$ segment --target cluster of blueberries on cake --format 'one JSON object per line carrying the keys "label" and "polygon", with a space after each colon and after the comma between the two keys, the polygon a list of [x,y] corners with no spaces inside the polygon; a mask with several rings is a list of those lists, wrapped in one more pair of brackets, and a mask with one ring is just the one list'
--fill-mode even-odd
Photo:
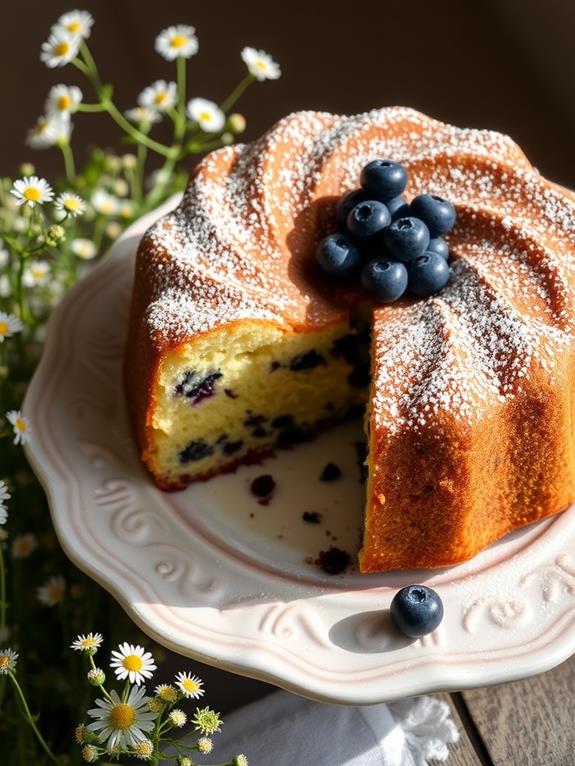
{"label": "cluster of blueberries on cake", "polygon": [[440,291],[449,281],[449,248],[443,236],[453,228],[456,217],[455,209],[449,201],[433,194],[419,194],[409,204],[403,195],[408,179],[407,169],[402,165],[387,159],[375,159],[363,168],[360,179],[361,187],[342,196],[337,205],[337,220],[340,231],[323,238],[316,250],[316,260],[322,271],[333,279],[344,280],[358,276],[364,289],[381,303],[392,303],[408,291],[414,296],[425,297]]}

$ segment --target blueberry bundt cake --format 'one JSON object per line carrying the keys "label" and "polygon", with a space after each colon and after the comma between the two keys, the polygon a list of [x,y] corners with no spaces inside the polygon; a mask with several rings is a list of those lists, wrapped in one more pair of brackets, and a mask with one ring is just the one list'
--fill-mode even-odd
{"label": "blueberry bundt cake", "polygon": [[[406,108],[386,108],[350,118],[306,111],[286,117],[255,143],[224,148],[208,155],[195,170],[179,207],[155,224],[143,237],[137,256],[126,363],[126,388],[142,457],[159,487],[171,491],[302,440],[360,407],[366,410],[367,496],[361,572],[373,572],[408,567],[441,567],[465,560],[513,529],[565,509],[575,497],[574,423],[572,418],[575,347],[575,205],[570,194],[541,177],[510,138],[493,132],[453,128]],[[334,229],[337,199],[356,186],[362,166],[380,156],[401,162],[409,170],[408,199],[425,191],[450,199],[457,211],[457,222],[449,238],[451,276],[447,285],[432,298],[403,298],[392,305],[378,305],[352,284],[330,282],[319,274],[313,255],[319,241]]]}

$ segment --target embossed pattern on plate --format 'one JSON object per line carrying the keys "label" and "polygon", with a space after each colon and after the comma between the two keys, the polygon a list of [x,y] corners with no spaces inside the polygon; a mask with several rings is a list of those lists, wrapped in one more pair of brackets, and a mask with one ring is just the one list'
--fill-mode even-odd
{"label": "embossed pattern on plate", "polygon": [[[34,427],[34,438],[25,450],[47,492],[55,527],[62,545],[74,562],[111,592],[143,630],[173,650],[232,671],[254,676],[318,700],[363,705],[439,689],[460,688],[514,679],[548,669],[575,652],[575,515],[573,509],[506,538],[464,565],[440,571],[400,572],[365,577],[354,571],[332,578],[305,561],[333,543],[353,551],[361,522],[361,490],[356,471],[353,445],[361,430],[349,423],[298,449],[174,495],[157,490],[139,463],[128,421],[121,380],[121,365],[130,297],[134,253],[141,234],[157,215],[175,205],[173,201],[136,224],[115,244],[107,260],[75,288],[54,313],[49,326],[44,356],[27,394],[24,408]],[[402,639],[392,628],[387,610],[395,589],[416,580],[436,587],[444,600],[446,616],[438,631],[417,642]],[[248,491],[249,480],[260,473],[273,473],[279,488],[270,506],[262,509]],[[326,462],[335,459],[343,467],[344,477],[331,486],[316,480]],[[322,523],[314,526],[301,521],[304,509],[321,512]]]}

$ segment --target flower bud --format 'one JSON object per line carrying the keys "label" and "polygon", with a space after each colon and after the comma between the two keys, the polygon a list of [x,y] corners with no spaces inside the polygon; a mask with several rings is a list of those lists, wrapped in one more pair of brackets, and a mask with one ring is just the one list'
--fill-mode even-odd
{"label": "flower bud", "polygon": [[229,132],[225,132],[227,133],[222,134],[221,138],[222,144],[227,146],[228,145],[232,144],[234,139],[233,134]]}
{"label": "flower bud", "polygon": [[101,669],[96,667],[90,669],[87,674],[87,679],[90,684],[94,686],[100,686],[104,684],[106,679],[104,671]]}
{"label": "flower bud", "polygon": [[177,766],[194,766],[192,759],[188,756],[179,755],[177,759]]}
{"label": "flower bud", "polygon": [[118,172],[121,168],[122,164],[122,159],[115,155],[106,155],[105,160],[105,167],[107,171],[114,173]]}
{"label": "flower bud", "polygon": [[19,169],[19,174],[24,177],[30,176],[35,173],[35,166],[31,163],[23,163]]}
{"label": "flower bud", "polygon": [[46,239],[47,244],[51,247],[55,247],[56,246],[65,240],[66,236],[65,230],[62,226],[58,224],[54,224],[49,228],[47,232]]}
{"label": "flower bud", "polygon": [[107,236],[111,239],[115,239],[121,235],[122,231],[122,226],[118,222],[114,221],[110,221],[107,225],[105,231]]}
{"label": "flower bud", "polygon": [[93,762],[97,759],[98,755],[96,748],[95,748],[90,745],[86,745],[82,750],[82,755],[83,759],[87,762]]}
{"label": "flower bud", "polygon": [[202,754],[210,754],[213,749],[213,743],[211,739],[207,737],[201,737],[197,742],[198,752]]}
{"label": "flower bud", "polygon": [[231,131],[236,134],[243,133],[246,128],[246,121],[245,117],[241,114],[237,113],[230,114],[228,121],[228,126]]}
{"label": "flower bud", "polygon": [[232,766],[249,766],[248,760],[246,756],[242,754],[239,754],[232,759]]}
{"label": "flower bud", "polygon": [[128,169],[131,170],[136,168],[137,164],[137,158],[135,154],[127,153],[122,156],[122,162],[124,169]]}

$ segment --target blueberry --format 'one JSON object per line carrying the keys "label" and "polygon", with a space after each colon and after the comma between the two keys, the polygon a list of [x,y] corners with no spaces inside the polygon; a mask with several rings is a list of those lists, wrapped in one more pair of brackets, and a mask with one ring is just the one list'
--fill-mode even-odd
{"label": "blueberry", "polygon": [[442,600],[436,591],[423,585],[411,585],[401,589],[395,594],[390,607],[391,616],[397,627],[404,635],[414,638],[423,636],[432,632],[438,627],[442,620],[444,612]]}
{"label": "blueberry", "polygon": [[359,203],[366,200],[368,198],[364,190],[360,189],[356,189],[342,196],[339,200],[336,207],[336,215],[338,226],[345,232],[347,225],[347,218],[351,210]]}
{"label": "blueberry", "polygon": [[433,252],[439,255],[447,261],[449,258],[449,248],[447,242],[441,237],[431,238],[428,244],[426,252]]}
{"label": "blueberry", "polygon": [[399,260],[408,262],[414,260],[425,252],[430,239],[427,227],[421,220],[413,217],[403,217],[393,222],[384,233],[384,242],[390,256]]}
{"label": "blueberry", "polygon": [[399,218],[404,217],[409,215],[409,206],[404,197],[402,196],[398,196],[385,203],[390,213],[392,221],[396,220]]}
{"label": "blueberry", "polygon": [[202,439],[198,439],[189,443],[178,455],[179,461],[182,464],[186,464],[190,462],[194,462],[200,460],[213,454],[215,449],[212,446]]}
{"label": "blueberry", "polygon": [[274,479],[271,475],[261,475],[253,480],[250,485],[250,491],[255,496],[262,499],[271,497],[276,487],[276,483]]}
{"label": "blueberry", "polygon": [[317,366],[325,364],[325,360],[323,356],[313,349],[312,350],[296,356],[291,359],[289,365],[289,369],[296,372],[299,371],[315,369]]}
{"label": "blueberry", "polygon": [[347,219],[347,226],[349,234],[355,239],[362,242],[377,239],[391,222],[391,216],[386,206],[381,202],[374,200],[367,200],[356,205],[350,212]]}
{"label": "blueberry", "polygon": [[295,426],[295,422],[293,416],[289,415],[282,415],[277,417],[273,420],[271,422],[272,427],[280,429],[287,428],[292,428]]}
{"label": "blueberry", "polygon": [[383,202],[387,202],[402,194],[407,184],[407,170],[401,165],[390,160],[384,159],[377,159],[367,164],[363,169],[361,173],[360,182],[363,189],[371,196]]}
{"label": "blueberry", "polygon": [[450,272],[448,264],[442,256],[432,252],[427,252],[415,260],[409,267],[409,290],[414,294],[421,297],[429,296],[437,292],[443,288],[449,280]]}
{"label": "blueberry", "polygon": [[334,234],[326,237],[318,244],[315,253],[316,262],[325,273],[334,278],[344,278],[352,274],[360,264],[360,256],[358,248],[349,238],[342,234]]}
{"label": "blueberry", "polygon": [[437,237],[451,230],[455,224],[456,216],[456,212],[454,207],[451,203],[436,195],[426,194],[422,194],[415,197],[412,201],[410,207],[410,214],[415,217],[423,221],[427,226],[432,238]]}
{"label": "blueberry", "polygon": [[396,261],[382,260],[372,260],[363,269],[361,275],[361,281],[364,289],[380,301],[384,303],[390,303],[400,298],[407,288],[408,280],[408,275],[407,270],[404,264]]}
{"label": "blueberry", "polygon": [[213,396],[215,393],[216,382],[223,377],[222,373],[218,371],[209,374],[205,376],[195,371],[189,371],[184,374],[182,382],[175,386],[175,395],[187,397],[192,405],[198,404],[202,401]]}

